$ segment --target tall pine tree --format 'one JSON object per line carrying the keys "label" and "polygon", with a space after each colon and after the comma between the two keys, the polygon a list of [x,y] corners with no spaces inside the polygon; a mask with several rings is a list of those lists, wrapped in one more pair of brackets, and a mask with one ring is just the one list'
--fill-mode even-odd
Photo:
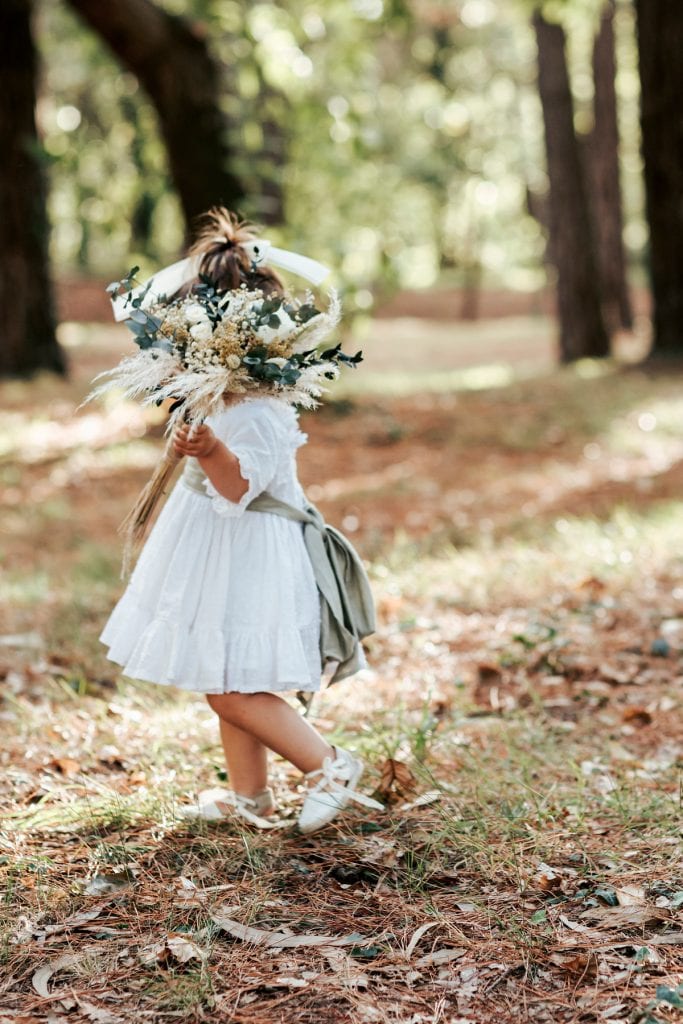
{"label": "tall pine tree", "polygon": [[48,227],[45,202],[46,190],[35,118],[37,59],[32,32],[32,5],[30,0],[1,0],[0,11],[0,260],[0,376],[27,376],[41,369],[65,373],[65,359],[56,338],[54,308],[48,265]]}
{"label": "tall pine tree", "polygon": [[560,353],[562,361],[567,362],[584,357],[602,357],[609,354],[609,341],[602,314],[600,287],[588,199],[579,146],[574,127],[573,104],[566,59],[564,30],[561,25],[548,21],[539,9],[533,15],[538,55],[538,87],[543,113],[549,187],[549,248],[557,273],[557,293],[560,328]]}
{"label": "tall pine tree", "polygon": [[674,0],[636,0],[640,79],[641,83],[641,119],[647,218],[650,231],[650,265],[654,310],[653,316],[654,326],[653,355],[683,355],[683,23],[683,4]]}

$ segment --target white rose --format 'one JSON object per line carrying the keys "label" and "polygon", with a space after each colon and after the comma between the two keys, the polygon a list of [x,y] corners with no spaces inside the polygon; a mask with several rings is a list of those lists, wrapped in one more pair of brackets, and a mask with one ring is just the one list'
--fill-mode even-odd
{"label": "white rose", "polygon": [[263,325],[258,328],[257,334],[260,339],[267,344],[286,338],[297,329],[299,325],[295,322],[283,308],[280,308],[275,315],[279,318],[279,324],[277,328],[273,328],[267,325]]}
{"label": "white rose", "polygon": [[208,319],[206,312],[203,306],[197,303],[191,303],[186,306],[184,310],[184,316],[189,324],[199,323]]}
{"label": "white rose", "polygon": [[189,333],[196,341],[205,342],[211,338],[213,332],[211,324],[209,320],[205,320],[192,325],[189,329]]}

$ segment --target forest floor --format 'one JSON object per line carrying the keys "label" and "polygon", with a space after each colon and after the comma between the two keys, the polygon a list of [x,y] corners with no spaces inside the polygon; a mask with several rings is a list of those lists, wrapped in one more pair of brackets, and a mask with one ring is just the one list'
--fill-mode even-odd
{"label": "forest floor", "polygon": [[[302,480],[329,520],[346,530],[368,561],[379,610],[379,631],[367,644],[371,670],[316,697],[311,715],[335,740],[356,745],[370,764],[363,785],[386,803],[386,812],[351,812],[315,836],[182,820],[179,808],[224,777],[213,716],[200,699],[122,680],[100,652],[97,636],[120,589],[117,526],[158,456],[162,429],[136,407],[115,402],[76,411],[94,373],[112,363],[128,344],[124,332],[69,326],[73,379],[3,383],[0,437],[0,679],[0,1024],[116,1024],[194,1021],[251,1024],[481,1024],[515,1022],[654,1024],[679,1020],[683,1005],[682,702],[683,662],[683,405],[679,367],[668,371],[588,363],[556,371],[546,324],[518,320],[515,329],[531,360],[506,360],[500,337],[511,324],[457,330],[478,366],[463,367],[454,342],[425,326],[373,335],[368,362],[320,412],[302,417],[311,441],[299,454]],[[273,776],[285,817],[292,822],[302,792],[298,775],[276,759]],[[418,332],[429,352],[428,366],[406,363]]]}

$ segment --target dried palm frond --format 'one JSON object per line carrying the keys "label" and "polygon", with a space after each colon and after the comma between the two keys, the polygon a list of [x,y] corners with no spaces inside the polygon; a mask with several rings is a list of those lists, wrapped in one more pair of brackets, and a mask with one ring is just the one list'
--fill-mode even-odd
{"label": "dried palm frond", "polygon": [[119,526],[118,531],[124,539],[121,579],[125,578],[129,575],[133,560],[144,539],[151,519],[160,499],[165,493],[176,468],[183,457],[174,452],[172,438],[168,439],[162,459],[153,474],[140,493],[136,501]]}

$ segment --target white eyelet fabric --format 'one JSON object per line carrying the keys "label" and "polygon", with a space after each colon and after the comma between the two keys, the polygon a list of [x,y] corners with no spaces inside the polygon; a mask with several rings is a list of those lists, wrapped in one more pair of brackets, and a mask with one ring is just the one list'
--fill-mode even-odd
{"label": "white eyelet fabric", "polygon": [[203,693],[319,690],[321,673],[319,597],[300,524],[274,514],[246,510],[249,501],[264,490],[302,509],[306,501],[296,473],[296,451],[305,441],[295,410],[273,398],[250,398],[207,420],[217,435],[240,460],[240,472],[250,487],[239,502],[228,501],[207,481],[207,498],[178,481],[157,519],[128,584],[101,635],[110,659],[121,666],[125,676]]}

